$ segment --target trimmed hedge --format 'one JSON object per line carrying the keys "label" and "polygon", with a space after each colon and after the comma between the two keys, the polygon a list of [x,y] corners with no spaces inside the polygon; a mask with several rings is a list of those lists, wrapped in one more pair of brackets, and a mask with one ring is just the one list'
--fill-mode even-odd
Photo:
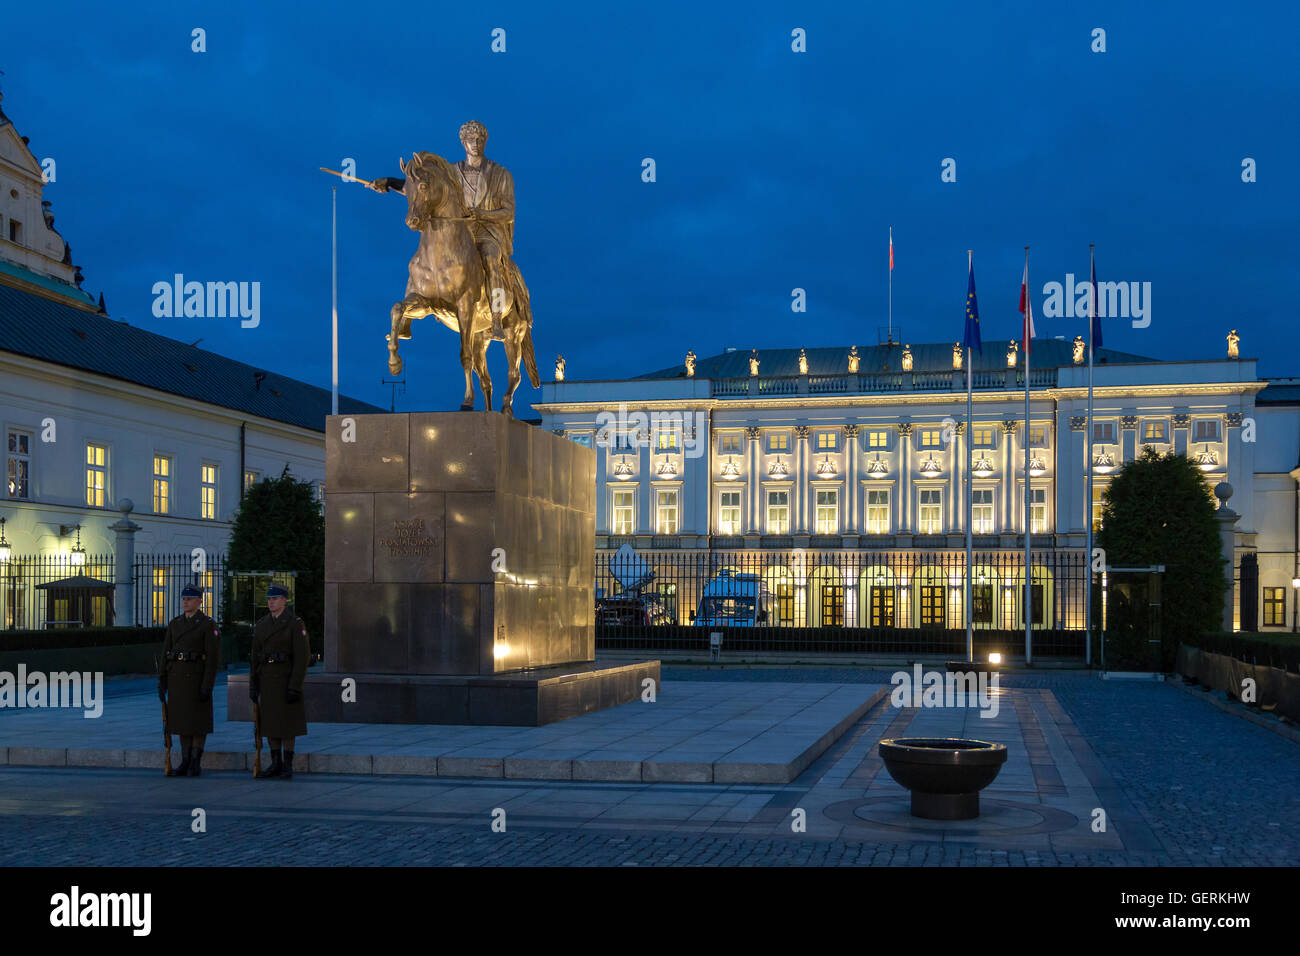
{"label": "trimmed hedge", "polygon": [[1222,654],[1243,662],[1274,667],[1294,673],[1300,673],[1300,635],[1270,632],[1264,633],[1243,632],[1229,633],[1220,632],[1201,635],[1182,639],[1182,643],[1208,652]]}
{"label": "trimmed hedge", "polygon": [[37,629],[0,631],[0,651],[63,649],[91,647],[106,647],[155,643],[161,647],[167,630],[163,627],[97,627],[91,628]]}

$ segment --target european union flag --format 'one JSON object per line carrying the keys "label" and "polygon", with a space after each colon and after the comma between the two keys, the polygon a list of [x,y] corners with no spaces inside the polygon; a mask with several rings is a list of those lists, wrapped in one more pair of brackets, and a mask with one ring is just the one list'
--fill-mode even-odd
{"label": "european union flag", "polygon": [[982,352],[982,348],[973,264],[973,259],[970,265],[966,306],[966,318],[963,345],[977,352]]}

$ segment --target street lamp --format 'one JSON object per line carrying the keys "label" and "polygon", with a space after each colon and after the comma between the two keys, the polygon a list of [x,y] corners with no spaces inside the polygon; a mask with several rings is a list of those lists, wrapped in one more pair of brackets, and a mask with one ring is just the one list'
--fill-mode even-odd
{"label": "street lamp", "polygon": [[84,567],[86,560],[86,550],[81,546],[80,537],[80,525],[76,525],[76,532],[77,535],[76,544],[70,553],[70,562],[73,567]]}
{"label": "street lamp", "polygon": [[[1297,633],[1297,618],[1300,618],[1300,577],[1294,577],[1291,582],[1294,596],[1293,605],[1293,633]],[[1,543],[0,547],[4,547]]]}

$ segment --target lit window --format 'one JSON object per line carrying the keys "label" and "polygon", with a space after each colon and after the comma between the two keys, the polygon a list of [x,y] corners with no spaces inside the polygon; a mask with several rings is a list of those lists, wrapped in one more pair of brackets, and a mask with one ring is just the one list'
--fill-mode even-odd
{"label": "lit window", "polygon": [[719,514],[719,530],[721,534],[728,535],[740,534],[741,511],[740,506],[740,491],[733,492],[723,492],[721,496]]}
{"label": "lit window", "polygon": [[922,489],[920,493],[920,534],[937,534],[942,532],[941,499],[941,491],[937,489]]}
{"label": "lit window", "polygon": [[201,573],[200,583],[201,583],[203,590],[200,607],[202,611],[210,617],[213,615],[214,571],[205,571]]}
{"label": "lit window", "polygon": [[213,464],[202,464],[201,469],[201,518],[215,520],[217,515],[217,466]]}
{"label": "lit window", "polygon": [[1285,626],[1285,589],[1281,587],[1264,587],[1263,592],[1263,625],[1268,626]]}
{"label": "lit window", "polygon": [[30,496],[30,468],[31,434],[25,432],[9,431],[7,445],[8,497],[25,499]]}
{"label": "lit window", "polygon": [[767,521],[767,529],[769,534],[787,534],[789,530],[789,493],[785,491],[769,491],[768,496]]}
{"label": "lit window", "polygon": [[260,472],[253,470],[246,470],[244,474],[244,487],[246,491],[252,488],[260,479]]}
{"label": "lit window", "polygon": [[789,432],[776,432],[768,434],[768,452],[784,452],[789,450]]}
{"label": "lit window", "polygon": [[919,447],[924,449],[927,448],[939,448],[941,445],[941,430],[937,428],[920,429],[919,436]]}
{"label": "lit window", "polygon": [[1105,488],[1102,484],[1094,482],[1093,489],[1092,516],[1094,531],[1099,531],[1102,526],[1103,498]]}
{"label": "lit window", "polygon": [[678,449],[678,434],[674,431],[659,431],[657,441],[657,449],[660,451],[674,451]]}
{"label": "lit window", "polygon": [[867,490],[867,532],[875,534],[888,534],[891,528],[889,493],[887,489]]}
{"label": "lit window", "polygon": [[741,448],[742,436],[738,433],[731,434],[725,434],[720,437],[719,454],[725,455],[732,454],[741,454]]}
{"label": "lit window", "polygon": [[633,533],[635,525],[634,516],[634,491],[614,491],[613,498],[613,533],[619,535],[629,535]]}
{"label": "lit window", "polygon": [[1048,532],[1047,523],[1046,488],[1031,488],[1030,493],[1031,515],[1031,534],[1042,534]]}
{"label": "lit window", "polygon": [[1143,442],[1167,442],[1166,422],[1162,421],[1149,421],[1143,423]]}
{"label": "lit window", "polygon": [[104,507],[106,496],[107,474],[107,450],[106,446],[88,443],[86,447],[86,504],[92,507]]}
{"label": "lit window", "polygon": [[838,515],[837,492],[833,490],[818,490],[816,494],[816,533],[829,535],[838,533]]}
{"label": "lit window", "polygon": [[993,493],[992,489],[977,489],[972,491],[972,529],[975,534],[994,534],[994,516]]}
{"label": "lit window", "polygon": [[991,426],[976,426],[972,429],[973,439],[973,447],[986,448],[990,448],[994,447],[994,428]]}
{"label": "lit window", "polygon": [[160,515],[168,514],[170,510],[170,493],[171,459],[165,456],[155,455],[154,460],[153,493],[153,512]]}
{"label": "lit window", "polygon": [[658,490],[656,498],[657,533],[667,535],[677,534],[678,525],[677,490]]}
{"label": "lit window", "polygon": [[836,451],[838,448],[838,433],[831,431],[826,431],[816,433],[816,447],[818,451]]}
{"label": "lit window", "polygon": [[866,432],[867,440],[867,447],[870,449],[887,449],[888,445],[888,431],[880,429],[873,429]]}
{"label": "lit window", "polygon": [[154,566],[152,570],[151,602],[152,622],[155,627],[168,624],[167,607],[167,570],[165,566]]}
{"label": "lit window", "polygon": [[1030,437],[1030,447],[1035,448],[1047,447],[1047,426],[1037,425],[1031,427],[1029,431]]}

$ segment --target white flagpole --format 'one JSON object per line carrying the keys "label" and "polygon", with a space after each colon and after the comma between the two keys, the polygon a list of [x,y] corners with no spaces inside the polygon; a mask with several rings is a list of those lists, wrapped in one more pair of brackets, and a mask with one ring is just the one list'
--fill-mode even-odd
{"label": "white flagpole", "polygon": [[892,342],[892,283],[893,261],[892,232],[892,225],[889,228],[889,248],[890,252],[889,271],[889,299],[888,322],[888,340]]}
{"label": "white flagpole", "polygon": [[338,264],[337,241],[337,186],[332,188],[332,407],[332,415],[338,416],[338,301],[337,286]]}
{"label": "white flagpole", "polygon": [[[965,480],[966,490],[965,513],[966,535],[966,585],[965,589],[966,643],[966,658],[968,662],[974,662],[973,647],[973,620],[972,616],[973,600],[972,590],[973,578],[972,557],[973,553],[972,502],[973,498],[972,477],[973,411],[972,389],[973,385],[973,350],[968,343],[966,350],[967,416],[966,431],[966,457]],[[973,250],[968,250],[968,275],[973,268]]]}
{"label": "white flagpole", "polygon": [[1095,245],[1090,243],[1089,297],[1090,301],[1088,337],[1088,390],[1086,452],[1085,466],[1086,470],[1086,536],[1085,575],[1085,663],[1091,665],[1092,591],[1093,516],[1093,363],[1093,330],[1097,313],[1097,299],[1091,278],[1095,269],[1093,264]]}
{"label": "white flagpole", "polygon": [[1029,246],[1025,246],[1025,293],[1024,344],[1025,360],[1024,364],[1025,390],[1024,470],[1025,574],[1024,608],[1025,614],[1025,653],[1027,666],[1032,666],[1032,578],[1031,555],[1031,484],[1029,471],[1030,461],[1030,359],[1032,332],[1032,295],[1028,272]]}

